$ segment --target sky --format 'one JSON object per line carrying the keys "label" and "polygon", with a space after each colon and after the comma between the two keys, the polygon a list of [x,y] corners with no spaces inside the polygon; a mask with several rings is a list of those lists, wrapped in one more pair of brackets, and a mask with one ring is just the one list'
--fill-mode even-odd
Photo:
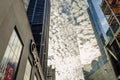
{"label": "sky", "polygon": [[98,48],[96,39],[94,33],[92,29],[91,23],[89,17],[87,13],[87,8],[88,6],[85,0],[51,0],[51,13],[50,28],[49,37],[50,35],[49,44],[49,64],[52,64],[56,69],[56,80],[79,80],[83,78],[82,67],[83,64],[89,64],[91,63],[93,59],[97,59],[100,55],[99,48]]}

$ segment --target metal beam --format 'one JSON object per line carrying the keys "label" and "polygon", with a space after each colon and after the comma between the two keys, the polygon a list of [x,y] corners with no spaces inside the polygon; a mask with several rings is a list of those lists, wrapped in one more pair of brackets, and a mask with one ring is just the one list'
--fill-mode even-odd
{"label": "metal beam", "polygon": [[113,56],[116,61],[120,61],[118,59],[111,50],[107,47],[106,48],[111,55]]}

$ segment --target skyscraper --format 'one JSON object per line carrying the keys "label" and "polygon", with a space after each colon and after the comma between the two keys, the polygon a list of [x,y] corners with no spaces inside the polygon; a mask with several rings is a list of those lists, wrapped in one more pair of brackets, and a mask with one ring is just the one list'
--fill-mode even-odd
{"label": "skyscraper", "polygon": [[40,60],[41,65],[45,76],[47,75],[47,65],[48,49],[48,45],[49,31],[50,11],[50,0],[30,0],[29,6],[27,12],[28,18],[31,26],[32,34],[33,32],[33,37],[34,37],[37,48],[37,50]]}
{"label": "skyscraper", "polygon": [[104,46],[107,39],[106,37],[107,37],[103,28],[104,28],[103,25],[104,27],[103,22],[104,20],[104,24],[107,24],[104,26],[108,27],[110,25],[108,25],[106,20],[98,3],[98,1],[90,0],[91,1],[88,0],[89,7],[88,8],[89,15],[91,19],[93,29],[96,36],[97,42],[99,46],[101,54],[101,60],[99,60],[103,62],[100,63],[100,66],[105,64],[107,62],[107,58],[104,50]]}
{"label": "skyscraper", "polygon": [[98,4],[98,1],[94,0],[88,0],[89,7],[88,10],[93,26],[94,32],[96,36],[97,41],[100,49],[101,55],[99,58],[98,62],[96,63],[98,63],[98,67],[96,69],[96,64],[91,66],[93,66],[93,69],[89,72],[85,72],[89,74],[86,75],[87,80],[92,80],[90,79],[98,80],[102,80],[100,79],[105,80],[116,80],[114,72],[114,70],[113,70],[111,65],[110,64],[108,59],[107,58],[106,50],[104,49],[105,45],[108,41],[107,35],[106,34],[109,26],[102,11],[100,7],[100,4]]}

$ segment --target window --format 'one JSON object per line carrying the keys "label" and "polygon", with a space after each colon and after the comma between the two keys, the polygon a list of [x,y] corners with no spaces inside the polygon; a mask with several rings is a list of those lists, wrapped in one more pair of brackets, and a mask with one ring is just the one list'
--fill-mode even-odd
{"label": "window", "polygon": [[[15,30],[14,29],[12,33],[9,41],[4,55],[3,58],[2,63],[1,61],[1,66],[0,66],[2,70],[3,68],[4,74],[2,77],[2,80],[3,78],[8,80],[7,77],[8,76],[10,76],[10,78],[14,79],[13,74],[14,73],[16,73],[16,71],[20,57],[20,56],[23,46]],[[10,69],[11,71],[11,75],[8,75],[7,73]]]}
{"label": "window", "polygon": [[34,75],[34,80],[38,80],[36,75]]}
{"label": "window", "polygon": [[26,70],[25,71],[24,80],[29,80],[30,79],[30,75],[32,67],[29,60],[27,60]]}

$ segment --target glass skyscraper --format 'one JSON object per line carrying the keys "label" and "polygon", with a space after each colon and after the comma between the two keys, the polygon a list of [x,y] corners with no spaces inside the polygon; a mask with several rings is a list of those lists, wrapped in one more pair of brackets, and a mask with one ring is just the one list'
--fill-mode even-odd
{"label": "glass skyscraper", "polygon": [[[101,60],[99,60],[103,62],[99,65],[101,65],[105,64],[107,60],[106,55],[104,50],[104,46],[107,38],[106,39],[106,35],[103,29],[103,27],[102,22],[100,18],[101,16],[103,20],[103,17],[105,19],[104,15],[101,14],[103,14],[102,11],[99,6],[97,1],[93,0],[88,0],[89,7],[88,10],[91,20],[93,26],[94,32],[96,36],[97,41],[102,55],[101,56]],[[106,20],[105,22],[104,20],[104,22],[106,25],[107,26],[108,25]]]}
{"label": "glass skyscraper", "polygon": [[46,76],[47,70],[47,66],[48,50],[48,45],[49,31],[50,11],[50,0],[30,0],[30,1],[27,12],[28,18],[30,23],[33,36],[34,37],[37,48],[37,50],[40,60],[41,65],[45,76]]}
{"label": "glass skyscraper", "polygon": [[30,0],[29,6],[27,12],[28,18],[30,23],[34,38],[35,38],[36,46],[37,44],[37,50],[39,54],[40,52],[40,44],[41,42],[42,30],[44,26],[43,27],[43,23],[44,19],[43,21],[44,15],[44,11],[46,10],[44,10],[46,2],[45,4],[45,1],[47,0]]}
{"label": "glass skyscraper", "polygon": [[[102,8],[101,10],[99,3],[98,5],[98,1],[94,0],[88,0],[89,7],[88,10],[93,26],[94,32],[96,36],[97,41],[100,49],[101,55],[99,58],[98,62],[99,64],[97,68],[96,69],[96,65],[91,65],[93,66],[93,70],[91,70],[86,78],[90,79],[99,80],[103,79],[104,80],[116,80],[113,68],[112,68],[109,58],[108,60],[108,55],[105,48],[106,45],[109,41],[108,33],[109,29],[109,25],[102,11]],[[101,74],[102,72],[102,76]]]}

